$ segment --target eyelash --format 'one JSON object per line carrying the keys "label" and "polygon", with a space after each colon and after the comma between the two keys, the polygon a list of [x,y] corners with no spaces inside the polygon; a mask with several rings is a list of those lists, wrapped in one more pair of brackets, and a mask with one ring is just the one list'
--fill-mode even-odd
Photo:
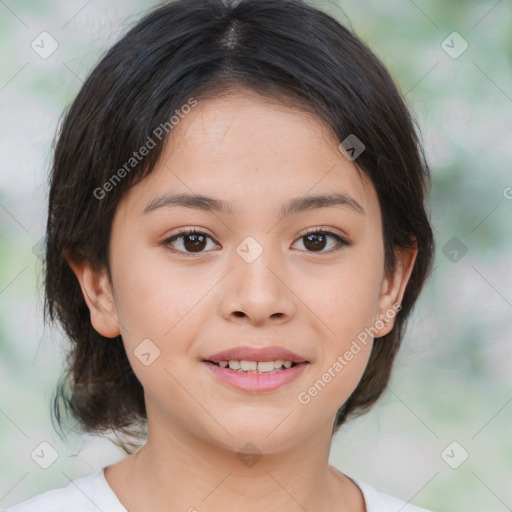
{"label": "eyelash", "polygon": [[[338,247],[330,250],[317,252],[313,251],[305,251],[311,254],[330,254],[338,251],[345,246],[350,246],[351,242],[343,238],[339,235],[323,228],[309,228],[306,232],[301,235],[297,240],[304,238],[312,234],[323,234],[333,238],[338,242]],[[166,239],[161,243],[173,252],[189,256],[194,256],[203,254],[208,251],[203,251],[195,253],[177,250],[169,247],[175,240],[182,238],[188,235],[204,235],[212,240],[214,239],[206,233],[193,228],[191,229],[185,229]]]}

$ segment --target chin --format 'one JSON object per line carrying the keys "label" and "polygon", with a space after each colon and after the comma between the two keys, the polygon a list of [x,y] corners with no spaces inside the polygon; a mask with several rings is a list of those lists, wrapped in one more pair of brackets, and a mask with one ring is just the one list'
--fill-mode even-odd
{"label": "chin", "polygon": [[257,422],[244,420],[237,423],[226,423],[226,427],[231,436],[223,430],[220,436],[211,435],[210,441],[227,450],[234,452],[238,455],[243,453],[268,454],[279,453],[292,448],[305,437],[307,437],[307,433],[302,432],[300,426],[289,423],[283,420],[290,411],[287,411],[277,419],[272,418],[272,421],[264,417]]}

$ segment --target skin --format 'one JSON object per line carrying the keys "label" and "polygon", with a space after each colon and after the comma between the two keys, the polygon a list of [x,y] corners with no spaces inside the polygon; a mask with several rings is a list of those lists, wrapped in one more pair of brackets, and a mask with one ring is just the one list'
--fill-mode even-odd
{"label": "skin", "polygon": [[[359,382],[367,364],[373,339],[306,405],[298,402],[297,394],[308,389],[349,347],[358,334],[385,316],[402,297],[416,258],[416,249],[397,249],[398,263],[395,275],[385,276],[381,210],[374,186],[338,149],[338,143],[321,120],[248,91],[240,90],[219,98],[201,101],[172,131],[161,160],[152,173],[124,195],[114,217],[110,250],[112,284],[103,270],[95,270],[86,262],[69,262],[79,280],[95,329],[108,338],[121,334],[133,370],[144,387],[148,421],[148,442],[135,454],[107,468],[106,479],[127,510],[134,512],[145,510],[256,511],[267,510],[364,512],[363,494],[349,478],[328,465],[332,427],[336,410],[345,402]],[[239,345],[278,345],[304,356],[310,363],[298,378],[275,391],[257,394],[238,390],[216,379],[201,361],[214,353]],[[201,193],[232,202],[232,215],[183,207],[163,207],[144,214],[145,207],[162,193]],[[293,197],[332,192],[347,193],[364,208],[364,215],[348,207],[326,207],[280,218],[279,207]],[[348,239],[352,244],[345,247],[329,236],[316,252],[303,236],[307,228],[325,229]],[[165,246],[165,239],[190,226],[210,236],[198,254],[187,236]],[[133,353],[142,340],[150,338],[161,354],[147,367]],[[235,250],[250,235],[264,250],[256,260],[248,264]],[[263,456],[249,468],[237,455],[249,441]],[[392,317],[374,336],[384,336],[394,327]]]}

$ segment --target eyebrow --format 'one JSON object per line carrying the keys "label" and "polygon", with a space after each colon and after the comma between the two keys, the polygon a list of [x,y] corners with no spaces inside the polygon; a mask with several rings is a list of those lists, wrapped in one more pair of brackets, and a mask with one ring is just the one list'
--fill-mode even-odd
{"label": "eyebrow", "polygon": [[[213,198],[205,195],[197,194],[177,193],[179,194],[166,195],[160,196],[150,202],[142,212],[145,214],[163,207],[185,207],[210,212],[216,212],[231,215],[233,212],[232,204],[224,200]],[[320,208],[335,207],[350,208],[362,215],[366,214],[364,208],[354,199],[348,195],[343,193],[333,193],[293,198],[281,207],[280,213],[282,217]]]}

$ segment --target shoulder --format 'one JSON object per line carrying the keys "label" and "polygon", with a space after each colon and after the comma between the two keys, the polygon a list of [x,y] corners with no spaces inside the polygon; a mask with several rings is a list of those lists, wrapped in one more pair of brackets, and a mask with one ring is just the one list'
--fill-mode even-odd
{"label": "shoulder", "polygon": [[357,479],[351,478],[361,490],[365,500],[367,512],[433,512],[426,509],[417,507],[392,496],[382,493],[368,484]]}
{"label": "shoulder", "polygon": [[15,505],[3,512],[98,512],[98,510],[103,510],[111,512],[126,512],[109,487],[103,475],[103,468],[94,473],[84,477],[73,480],[65,487],[50,490],[36,495],[29,499]]}

